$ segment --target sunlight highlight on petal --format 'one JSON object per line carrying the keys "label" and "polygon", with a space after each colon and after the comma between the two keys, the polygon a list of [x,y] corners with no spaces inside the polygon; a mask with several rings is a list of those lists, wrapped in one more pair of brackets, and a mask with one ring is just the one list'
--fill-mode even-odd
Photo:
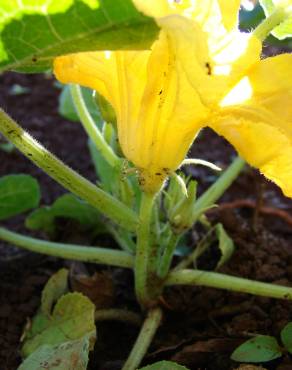
{"label": "sunlight highlight on petal", "polygon": [[110,59],[111,55],[111,51],[105,51],[104,54],[105,52],[105,57],[107,60]]}
{"label": "sunlight highlight on petal", "polygon": [[221,108],[222,107],[227,107],[227,106],[239,104],[245,102],[251,98],[253,93],[253,90],[249,80],[248,77],[244,77],[230,92],[226,95],[220,103]]}

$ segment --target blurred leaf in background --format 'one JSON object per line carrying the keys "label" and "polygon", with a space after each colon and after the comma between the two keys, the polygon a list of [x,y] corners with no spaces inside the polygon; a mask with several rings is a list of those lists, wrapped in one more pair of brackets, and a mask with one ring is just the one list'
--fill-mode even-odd
{"label": "blurred leaf in background", "polygon": [[[75,122],[80,122],[80,118],[79,118],[74,105],[71,94],[69,85],[65,85],[62,87],[62,91],[59,97],[59,106],[58,108],[60,115],[69,120]],[[82,91],[82,95],[85,102],[88,110],[95,122],[97,123],[101,122],[101,116],[97,105],[93,96],[93,91],[87,88],[81,87]]]}
{"label": "blurred leaf in background", "polygon": [[20,174],[16,175],[10,175],[4,176],[0,178],[0,220],[4,220],[22,213],[34,208],[38,206],[40,201],[40,190],[39,185],[36,179],[29,175]]}

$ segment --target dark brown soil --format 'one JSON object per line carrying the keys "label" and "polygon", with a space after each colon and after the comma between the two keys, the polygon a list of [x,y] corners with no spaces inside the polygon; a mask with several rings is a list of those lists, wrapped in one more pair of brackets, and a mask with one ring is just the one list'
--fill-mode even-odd
{"label": "dark brown soil", "polygon": [[[163,298],[165,310],[164,321],[145,360],[145,364],[164,359],[174,360],[192,369],[226,370],[240,366],[228,358],[235,347],[255,334],[279,335],[281,328],[292,319],[291,302],[250,296],[211,289],[181,287],[167,289]],[[226,266],[220,270],[224,273],[287,285],[292,284],[292,201],[282,196],[280,190],[266,181],[255,171],[248,169],[225,194],[219,207],[209,212],[210,219],[214,222],[222,222],[236,244],[236,252]],[[0,76],[0,104],[38,139],[67,163],[82,174],[94,181],[95,177],[86,146],[86,136],[78,124],[66,121],[57,114],[57,99],[59,91],[50,75],[43,76],[39,75],[27,76],[10,73]],[[0,370],[15,370],[21,361],[19,353],[21,335],[27,319],[34,314],[40,302],[41,289],[51,274],[62,266],[70,266],[72,271],[72,263],[24,252],[0,242]],[[101,370],[120,370],[139,330],[127,324],[111,322],[97,324],[98,340],[90,364],[90,369]],[[42,188],[42,204],[48,204],[65,191],[16,151],[10,154],[0,151],[0,176],[13,173],[30,173],[38,179]],[[74,263],[74,271],[105,271],[113,286],[102,305],[137,309],[132,288],[133,284],[131,273],[123,270],[88,266]],[[192,156],[204,158],[224,167],[229,163],[234,153],[230,145],[209,130],[205,130],[200,136],[192,150]],[[214,181],[214,174],[205,168],[190,169],[191,174],[200,181],[200,192]],[[264,366],[269,369],[292,369],[291,359],[287,356]],[[200,268],[208,269],[215,265],[218,254],[215,250],[200,260]],[[73,234],[71,224],[65,224],[62,240],[77,238],[86,240],[86,236]],[[20,217],[8,222],[10,229],[26,232]],[[21,95],[12,95],[12,87],[16,84],[29,88],[28,92]],[[193,232],[190,242],[193,246],[202,232],[198,229]]]}

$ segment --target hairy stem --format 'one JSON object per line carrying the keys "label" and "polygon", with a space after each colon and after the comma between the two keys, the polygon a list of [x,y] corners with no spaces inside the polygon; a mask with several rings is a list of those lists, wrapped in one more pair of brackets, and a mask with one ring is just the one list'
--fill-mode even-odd
{"label": "hairy stem", "polygon": [[145,355],[154,336],[161,322],[162,318],[162,310],[158,307],[150,310],[145,320],[138,336],[130,354],[127,360],[122,369],[123,370],[137,370],[142,360]]}
{"label": "hairy stem", "polygon": [[123,251],[107,249],[108,248],[94,247],[89,247],[77,245],[60,243],[51,242],[30,237],[19,234],[0,227],[0,239],[19,247],[30,251],[44,254],[56,257],[81,261],[99,264],[103,264],[127,268],[132,268],[134,263],[134,258],[129,254]]}
{"label": "hairy stem", "polygon": [[85,130],[98,150],[106,160],[112,167],[118,167],[122,165],[122,161],[114,152],[110,146],[106,141],[97,126],[90,114],[87,108],[83,98],[81,89],[79,85],[72,84],[70,86],[70,90],[75,107],[77,111],[78,115]]}
{"label": "hairy stem", "polygon": [[45,148],[26,132],[0,108],[0,132],[9,140],[26,156],[39,167],[64,187],[76,195],[85,200],[94,207],[121,226],[132,231],[136,229],[137,221],[135,212],[107,193],[100,189],[92,183],[67,166],[55,156]]}
{"label": "hairy stem", "polygon": [[244,167],[246,162],[238,156],[227,169],[223,173],[215,183],[208,188],[209,189],[202,194],[195,203],[193,214],[192,216],[193,222],[196,222],[197,220],[207,208],[213,205],[223,194],[226,190],[238,176]]}
{"label": "hairy stem", "polygon": [[264,41],[268,36],[272,30],[282,22],[283,22],[288,15],[285,11],[284,7],[278,6],[272,14],[262,21],[255,29],[255,30],[251,33],[262,41]]}
{"label": "hairy stem", "polygon": [[196,285],[228,290],[273,298],[292,300],[292,288],[268,283],[261,282],[213,272],[197,270],[192,270],[184,269],[186,270],[175,271],[170,273],[166,281],[166,285]]}

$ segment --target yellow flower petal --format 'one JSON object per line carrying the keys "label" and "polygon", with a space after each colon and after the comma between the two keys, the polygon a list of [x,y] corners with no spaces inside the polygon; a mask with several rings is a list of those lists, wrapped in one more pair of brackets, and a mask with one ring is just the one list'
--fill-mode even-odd
{"label": "yellow flower petal", "polygon": [[237,26],[238,18],[238,14],[240,6],[240,0],[218,0],[222,16],[223,23],[227,30],[231,30],[236,24]]}
{"label": "yellow flower petal", "polygon": [[135,165],[144,171],[146,177],[146,168],[154,177],[156,172],[159,174],[164,166],[167,172],[171,166],[165,165],[160,165],[163,153],[163,145],[165,137],[168,121],[172,113],[176,97],[177,82],[173,57],[170,51],[165,33],[161,33],[158,41],[154,43],[152,52],[149,58],[147,69],[148,71],[146,83],[142,86],[143,94],[139,109],[139,113],[135,121],[131,135],[131,145],[128,149],[127,157],[135,163]]}
{"label": "yellow flower petal", "polygon": [[212,122],[211,127],[217,132],[228,140],[234,146],[241,156],[247,160],[251,165],[257,168],[269,179],[275,182],[283,191],[286,196],[292,197],[292,145],[291,138],[287,137],[281,130],[264,122],[247,120],[243,116],[229,115],[223,115]]}
{"label": "yellow flower petal", "polygon": [[158,190],[169,173],[174,170],[180,165],[200,126],[200,122],[207,116],[207,111],[199,97],[189,83],[182,67],[177,61],[176,56],[167,34],[162,31],[159,38],[154,44],[151,51],[141,52],[109,52],[83,53],[56,58],[54,65],[55,74],[60,81],[78,83],[96,90],[109,100],[117,113],[118,136],[125,157],[132,161],[139,170],[141,183],[147,192],[153,192]]}
{"label": "yellow flower petal", "polygon": [[292,102],[292,55],[283,54],[262,60],[250,67],[247,74],[229,93],[221,102],[221,109],[213,115],[212,127],[231,142],[243,157],[253,166],[259,168],[264,175],[279,185],[287,196],[292,196]]}
{"label": "yellow flower petal", "polygon": [[149,192],[157,191],[158,185],[171,171],[176,170],[186,155],[187,151],[200,127],[200,122],[207,116],[207,110],[202,104],[200,98],[192,88],[181,66],[177,61],[175,53],[166,33],[161,32],[159,40],[155,42],[147,65],[148,71],[147,80],[141,102],[140,110],[137,120],[133,123],[129,149],[125,154],[141,171],[140,178],[145,190]]}
{"label": "yellow flower petal", "polygon": [[133,2],[137,9],[145,14],[145,15],[156,18],[167,16],[174,13],[179,15],[180,8],[177,8],[175,1],[169,2],[171,1],[165,0],[133,0]]}
{"label": "yellow flower petal", "polygon": [[250,34],[240,32],[236,30],[228,34],[221,40],[217,43],[213,49],[210,49],[210,53],[212,58],[214,67],[213,69],[215,75],[221,75],[226,76],[229,80],[228,86],[231,86],[238,82],[241,77],[245,75],[250,68],[259,61],[262,48],[261,42]]}
{"label": "yellow flower petal", "polygon": [[147,15],[155,18],[159,18],[175,14],[185,16],[197,21],[202,25],[208,24],[211,25],[214,21],[223,23],[226,29],[230,30],[235,27],[237,23],[240,4],[240,0],[203,0],[201,1],[195,0],[133,0],[136,7],[141,11]]}
{"label": "yellow flower petal", "polygon": [[[222,42],[231,30],[234,29],[237,24],[238,15],[240,6],[240,0],[203,0],[201,1],[195,0],[133,0],[138,9],[147,15],[155,18],[158,24],[162,18],[172,15],[179,15],[189,19],[197,23],[206,36],[208,45],[212,53],[217,51],[219,43],[222,46]],[[227,41],[223,41],[224,45]]]}
{"label": "yellow flower petal", "polygon": [[106,51],[104,52],[94,52],[80,53],[59,57],[54,60],[54,72],[58,80],[64,83],[74,83],[91,88],[97,91],[107,99],[111,103],[120,119],[125,115],[132,100],[137,101],[136,108],[142,97],[143,87],[146,83],[147,63],[151,51],[145,51],[133,52],[129,51],[125,52],[114,52]]}
{"label": "yellow flower petal", "polygon": [[176,53],[176,56],[192,86],[196,91],[200,97],[203,104],[213,109],[218,103],[239,80],[252,65],[259,61],[261,49],[261,44],[259,40],[246,34],[235,31],[226,35],[216,46],[213,51],[208,44],[208,40],[198,23],[180,16],[173,15],[168,17],[159,19],[158,23],[164,31],[168,33],[172,46]]}
{"label": "yellow flower petal", "polygon": [[292,139],[292,88],[292,54],[283,54],[262,60],[252,66],[249,70],[247,74],[223,100],[221,106],[229,107],[229,114],[235,113],[251,120],[259,120],[280,129],[286,133],[286,135]]}
{"label": "yellow flower petal", "polygon": [[254,109],[262,109],[267,111],[271,116],[269,123],[276,126],[281,127],[282,130],[289,130],[292,140],[292,58],[292,54],[284,54],[265,59],[256,64],[248,73],[248,77],[253,90],[253,94],[250,103]]}

